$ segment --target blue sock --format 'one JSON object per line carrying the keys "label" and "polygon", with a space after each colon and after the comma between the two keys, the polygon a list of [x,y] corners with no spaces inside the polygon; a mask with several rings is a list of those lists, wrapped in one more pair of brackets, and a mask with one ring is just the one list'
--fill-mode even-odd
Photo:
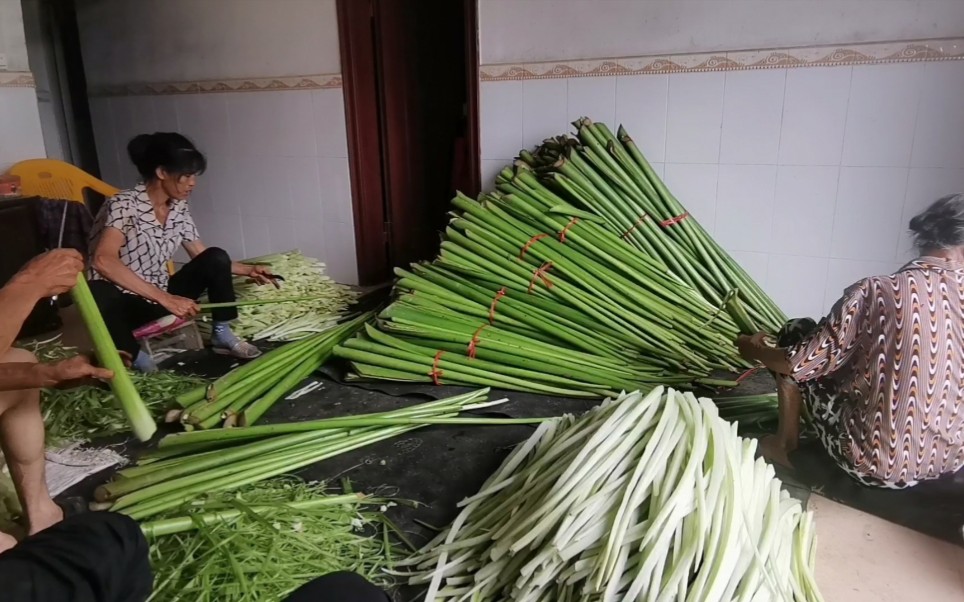
{"label": "blue sock", "polygon": [[212,325],[212,331],[211,342],[213,346],[230,349],[234,347],[239,341],[238,337],[234,334],[230,327],[230,323],[226,321],[214,321]]}
{"label": "blue sock", "polygon": [[157,367],[152,357],[140,349],[132,363],[132,367],[139,372],[144,373],[149,373],[157,371]]}

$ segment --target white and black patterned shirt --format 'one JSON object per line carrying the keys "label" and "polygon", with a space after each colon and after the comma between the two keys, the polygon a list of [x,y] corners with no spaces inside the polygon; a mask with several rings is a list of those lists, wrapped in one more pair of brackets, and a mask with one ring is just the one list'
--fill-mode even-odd
{"label": "white and black patterned shirt", "polygon": [[[122,262],[144,280],[166,291],[169,278],[167,264],[182,243],[197,240],[199,236],[187,202],[173,202],[165,224],[161,225],[157,218],[143,182],[130,190],[122,191],[105,202],[95,218],[90,237],[90,253],[93,254],[105,228],[114,228],[124,233],[125,241],[120,250],[120,258]],[[90,279],[105,279],[91,267]]]}

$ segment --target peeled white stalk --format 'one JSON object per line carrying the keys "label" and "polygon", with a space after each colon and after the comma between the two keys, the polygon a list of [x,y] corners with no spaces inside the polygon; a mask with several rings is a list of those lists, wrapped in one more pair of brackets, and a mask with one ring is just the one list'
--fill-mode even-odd
{"label": "peeled white stalk", "polygon": [[662,602],[773,601],[822,602],[813,575],[815,544],[812,517],[783,491],[770,466],[755,458],[756,442],[738,437],[734,426],[720,419],[713,402],[660,387],[644,397],[641,393],[624,394],[577,418],[566,416],[542,423],[532,437],[516,449],[482,487],[479,493],[465,500],[453,525],[399,566],[412,585],[429,585],[426,600],[451,602],[483,600],[601,602],[631,600]]}

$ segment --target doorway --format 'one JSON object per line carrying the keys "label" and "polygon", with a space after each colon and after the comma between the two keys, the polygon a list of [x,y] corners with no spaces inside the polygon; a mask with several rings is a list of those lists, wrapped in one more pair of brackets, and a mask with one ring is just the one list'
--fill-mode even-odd
{"label": "doorway", "polygon": [[478,37],[476,0],[337,0],[359,279],[362,285],[374,285],[391,279],[392,268],[435,257],[450,201],[456,190],[475,197],[481,188],[478,161]]}

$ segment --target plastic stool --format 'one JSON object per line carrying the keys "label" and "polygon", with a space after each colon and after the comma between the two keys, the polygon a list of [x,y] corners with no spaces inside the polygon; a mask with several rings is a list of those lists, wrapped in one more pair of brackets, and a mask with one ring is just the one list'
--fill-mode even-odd
{"label": "plastic stool", "polygon": [[166,316],[147,324],[135,330],[133,334],[144,352],[151,356],[153,360],[157,363],[177,352],[203,349],[203,342],[200,333],[194,320],[185,320],[171,316]]}

